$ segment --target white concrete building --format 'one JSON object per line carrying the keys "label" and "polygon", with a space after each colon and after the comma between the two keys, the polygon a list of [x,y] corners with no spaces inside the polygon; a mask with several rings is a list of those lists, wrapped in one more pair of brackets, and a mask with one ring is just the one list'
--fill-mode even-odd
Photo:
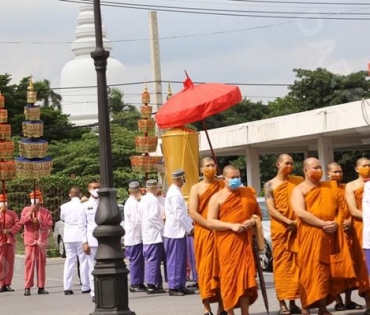
{"label": "white concrete building", "polygon": [[[64,114],[70,115],[70,121],[79,126],[98,123],[97,90],[97,76],[94,64],[94,60],[91,57],[91,52],[95,50],[95,35],[94,16],[93,5],[80,5],[80,12],[77,19],[78,23],[75,34],[76,38],[71,47],[74,54],[75,58],[67,63],[62,70],[61,75],[61,88],[60,93],[62,97],[62,110]],[[120,84],[124,81],[124,68],[121,62],[109,56],[107,63],[107,85]],[[103,41],[104,49],[111,52],[112,50],[112,43],[106,37],[107,33],[105,27],[103,27]]]}
{"label": "white concrete building", "polygon": [[[370,99],[369,99],[299,113],[214,129],[208,131],[216,156],[237,155],[246,157],[247,184],[256,188],[260,192],[259,154],[274,154],[303,152],[307,158],[311,156],[310,152],[317,153],[318,157],[322,164],[324,173],[326,173],[325,165],[334,160],[334,151],[351,150],[370,150]],[[211,155],[209,145],[205,133],[201,131],[200,150],[200,156]]]}

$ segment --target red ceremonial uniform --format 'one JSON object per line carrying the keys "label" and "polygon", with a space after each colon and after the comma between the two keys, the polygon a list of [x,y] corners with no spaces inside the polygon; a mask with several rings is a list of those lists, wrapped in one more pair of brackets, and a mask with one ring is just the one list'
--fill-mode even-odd
{"label": "red ceremonial uniform", "polygon": [[[0,212],[0,265],[0,285],[1,289],[7,286],[10,286],[12,281],[14,268],[15,248],[16,241],[15,234],[19,232],[22,226],[22,225],[16,213],[11,210],[6,209]],[[0,202],[2,197],[0,196]]]}
{"label": "red ceremonial uniform", "polygon": [[[48,237],[49,231],[52,227],[53,224],[52,217],[48,209],[40,207],[34,212],[32,212],[33,206],[28,206],[23,209],[21,216],[21,221],[24,226],[25,263],[25,270],[24,287],[28,289],[34,286],[34,273],[35,267],[37,272],[37,287],[42,289],[45,287],[46,267],[46,250],[48,242]],[[36,217],[37,219],[37,223],[33,222]]]}

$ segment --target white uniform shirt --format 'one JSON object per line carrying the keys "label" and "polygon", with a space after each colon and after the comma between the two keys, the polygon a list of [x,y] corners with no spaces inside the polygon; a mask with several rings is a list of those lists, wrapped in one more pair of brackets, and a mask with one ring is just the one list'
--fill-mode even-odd
{"label": "white uniform shirt", "polygon": [[180,238],[185,237],[186,233],[190,233],[193,228],[192,224],[189,218],[185,201],[178,186],[172,184],[169,188],[166,195],[165,202],[165,216],[166,218],[164,230],[164,236],[168,238]]}
{"label": "white uniform shirt", "polygon": [[124,206],[124,227],[125,231],[124,242],[125,246],[133,246],[142,243],[141,222],[141,216],[139,212],[139,201],[133,196],[129,196]]}
{"label": "white uniform shirt", "polygon": [[142,236],[143,244],[146,245],[155,244],[163,242],[163,238],[162,238],[164,223],[158,199],[153,193],[147,192],[141,199],[139,203],[139,211],[142,216]]}
{"label": "white uniform shirt", "polygon": [[163,196],[157,196],[157,200],[158,199],[161,211],[161,214],[164,221],[165,219],[165,197]]}
{"label": "white uniform shirt", "polygon": [[73,197],[70,201],[61,205],[60,219],[64,222],[64,226],[63,239],[64,243],[81,242],[82,240],[81,232],[79,228],[79,217],[83,210],[83,206],[80,201],[79,197]]}
{"label": "white uniform shirt", "polygon": [[83,209],[80,216],[79,221],[79,226],[81,233],[83,243],[88,242],[89,247],[97,247],[98,243],[97,239],[93,235],[93,231],[97,225],[95,221],[95,216],[98,206],[99,200],[92,197],[90,197],[89,200],[83,203]]}
{"label": "white uniform shirt", "polygon": [[362,202],[363,223],[363,243],[362,247],[365,249],[370,249],[370,182],[366,182],[364,186],[364,190]]}

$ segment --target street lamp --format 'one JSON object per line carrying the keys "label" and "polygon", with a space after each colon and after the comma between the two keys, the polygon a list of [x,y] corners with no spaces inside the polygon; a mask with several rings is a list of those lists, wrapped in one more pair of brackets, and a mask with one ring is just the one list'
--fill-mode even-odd
{"label": "street lamp", "polygon": [[91,314],[98,315],[136,315],[128,308],[128,283],[127,279],[128,271],[123,260],[121,244],[121,238],[124,234],[124,231],[120,224],[122,219],[117,205],[116,196],[116,189],[113,188],[113,176],[110,131],[106,77],[107,61],[110,52],[104,50],[103,43],[100,0],[94,0],[94,19],[95,27],[96,49],[91,53],[97,74],[98,104],[99,140],[100,166],[100,177],[99,204],[95,219],[97,226],[92,234],[98,239],[98,248],[96,256],[96,264],[93,273],[94,277],[95,295],[95,311]]}

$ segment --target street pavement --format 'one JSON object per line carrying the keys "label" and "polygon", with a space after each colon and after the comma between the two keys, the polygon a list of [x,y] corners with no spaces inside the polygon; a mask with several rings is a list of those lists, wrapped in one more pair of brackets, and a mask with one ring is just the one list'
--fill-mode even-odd
{"label": "street pavement", "polygon": [[[36,314],[77,315],[88,315],[94,311],[94,305],[89,294],[82,294],[78,280],[76,270],[74,281],[74,295],[65,296],[63,291],[63,269],[64,259],[60,258],[51,258],[47,260],[46,287],[50,294],[48,295],[37,295],[37,288],[31,289],[31,296],[27,297],[23,296],[23,257],[17,255],[15,265],[14,276],[12,286],[15,292],[10,292],[0,293],[0,315],[7,314],[15,315],[20,314],[32,315]],[[203,311],[199,294],[177,297],[171,297],[167,294],[149,295],[145,293],[129,293],[129,304],[130,310],[136,313],[136,315],[202,315]],[[270,314],[277,314],[278,307],[271,273],[265,273],[265,280],[267,288],[270,310]],[[265,309],[261,292],[259,290],[259,298],[250,308],[250,315],[266,315],[267,313]],[[363,314],[364,311],[342,311],[333,314],[347,314],[356,315]],[[353,299],[358,303],[363,304],[363,299],[359,298],[357,292],[353,292]],[[330,311],[334,311],[334,303],[329,308]],[[317,314],[316,310],[312,310],[311,314]],[[240,310],[236,310],[236,315],[240,314]]]}

